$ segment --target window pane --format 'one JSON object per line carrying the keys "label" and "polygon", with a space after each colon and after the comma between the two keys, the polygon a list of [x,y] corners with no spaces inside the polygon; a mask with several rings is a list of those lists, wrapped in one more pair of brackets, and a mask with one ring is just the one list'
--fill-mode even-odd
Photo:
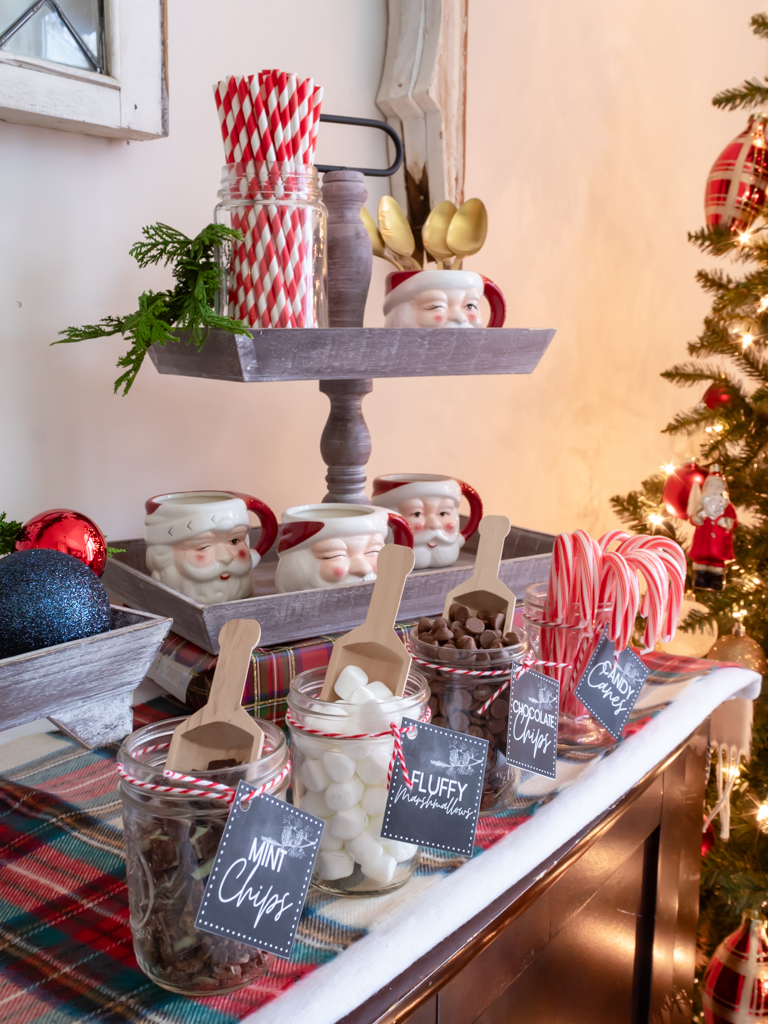
{"label": "window pane", "polygon": [[[37,57],[69,66],[91,70],[95,70],[75,37],[52,3],[46,2],[2,46],[2,50],[25,56]],[[103,70],[104,61],[103,30],[103,0],[58,0],[58,6],[98,65]],[[0,0],[0,38],[4,35],[18,19],[34,5],[33,0]]]}

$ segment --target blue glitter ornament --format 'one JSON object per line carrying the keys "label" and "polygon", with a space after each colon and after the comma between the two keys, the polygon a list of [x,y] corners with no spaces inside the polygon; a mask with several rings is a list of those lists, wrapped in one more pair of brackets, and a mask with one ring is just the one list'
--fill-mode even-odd
{"label": "blue glitter ornament", "polygon": [[111,611],[108,597],[103,585],[93,571],[72,555],[49,549],[30,549],[16,552],[0,559],[0,659],[44,648],[108,631],[111,623]]}

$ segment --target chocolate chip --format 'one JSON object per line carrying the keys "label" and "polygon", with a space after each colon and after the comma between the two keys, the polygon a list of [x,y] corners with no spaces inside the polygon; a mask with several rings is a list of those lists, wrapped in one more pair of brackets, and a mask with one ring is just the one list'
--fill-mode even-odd
{"label": "chocolate chip", "polygon": [[505,617],[504,613],[497,613],[489,616],[489,622],[490,628],[501,631],[503,629],[505,621]]}
{"label": "chocolate chip", "polygon": [[463,605],[455,603],[450,606],[449,614],[451,619],[464,623],[471,614],[469,608]]}
{"label": "chocolate chip", "polygon": [[448,720],[450,729],[461,732],[467,732],[470,724],[469,720],[469,716],[462,711],[456,711],[451,713]]}
{"label": "chocolate chip", "polygon": [[483,728],[477,725],[471,725],[468,730],[467,730],[469,734],[478,738],[483,738],[484,736]]}
{"label": "chocolate chip", "polygon": [[448,626],[448,621],[443,617],[441,616],[434,619],[432,625],[433,632],[443,628]]}
{"label": "chocolate chip", "polygon": [[494,718],[499,719],[507,717],[509,712],[509,706],[502,701],[496,698],[491,705],[489,711],[490,715]]}
{"label": "chocolate chip", "polygon": [[504,646],[514,646],[519,644],[521,640],[518,634],[513,631],[511,631],[504,635],[503,640]]}
{"label": "chocolate chip", "polygon": [[479,637],[480,646],[485,649],[488,649],[497,639],[495,632],[491,630],[484,630]]}
{"label": "chocolate chip", "polygon": [[469,633],[479,636],[485,629],[485,623],[479,618],[473,616],[466,619],[465,627]]}
{"label": "chocolate chip", "polygon": [[432,630],[432,620],[423,616],[419,621],[417,627],[417,633],[426,632]]}
{"label": "chocolate chip", "polygon": [[459,647],[463,650],[476,650],[477,645],[474,638],[466,633],[458,642]]}
{"label": "chocolate chip", "polygon": [[446,642],[454,640],[453,632],[445,625],[435,630],[433,634],[434,640],[440,642]]}

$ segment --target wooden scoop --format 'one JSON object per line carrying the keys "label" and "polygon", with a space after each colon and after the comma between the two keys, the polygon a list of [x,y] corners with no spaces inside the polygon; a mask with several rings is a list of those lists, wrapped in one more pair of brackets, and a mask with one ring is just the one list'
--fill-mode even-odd
{"label": "wooden scoop", "polygon": [[261,632],[260,624],[253,620],[229,620],[219,632],[220,651],[207,704],[175,729],[166,764],[167,769],[182,772],[206,771],[254,761],[260,759],[264,736],[263,730],[241,705],[242,693],[251,661],[251,652],[258,644]]}
{"label": "wooden scoop", "polygon": [[369,682],[381,681],[399,698],[403,695],[412,658],[393,628],[407,575],[413,569],[415,557],[412,548],[388,543],[379,552],[377,574],[365,622],[335,641],[320,698],[326,701],[338,700],[333,688],[342,670],[350,665],[359,666],[368,676]]}
{"label": "wooden scoop", "polygon": [[510,529],[510,521],[506,516],[488,515],[481,520],[478,530],[480,536],[473,575],[466,581],[449,592],[446,598],[443,616],[448,619],[451,605],[455,603],[464,605],[474,612],[486,611],[492,614],[504,613],[505,617],[503,635],[510,630],[517,597],[497,578],[504,540]]}

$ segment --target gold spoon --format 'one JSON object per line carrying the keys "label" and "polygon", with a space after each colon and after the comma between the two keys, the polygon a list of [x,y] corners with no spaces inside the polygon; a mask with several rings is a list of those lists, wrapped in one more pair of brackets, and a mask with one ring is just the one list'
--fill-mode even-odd
{"label": "gold spoon", "polygon": [[446,238],[449,226],[458,209],[451,201],[443,201],[433,208],[422,227],[422,239],[425,250],[435,259],[438,269],[447,269],[444,264],[446,260],[451,260],[454,254],[447,245]]}
{"label": "gold spoon", "polygon": [[361,219],[371,240],[373,255],[384,259],[388,261],[401,271],[404,269],[402,265],[386,252],[384,241],[373,219],[364,205],[361,209]]}
{"label": "gold spoon", "polygon": [[378,226],[382,237],[387,247],[397,256],[403,257],[407,262],[406,269],[413,269],[420,270],[421,268],[412,255],[416,247],[415,240],[410,226],[405,215],[396,200],[390,196],[384,195],[380,200],[378,208]]}
{"label": "gold spoon", "polygon": [[464,203],[455,214],[448,228],[446,238],[447,245],[458,259],[455,269],[461,269],[464,258],[475,254],[481,249],[487,237],[488,225],[488,220],[486,208],[481,200],[474,198]]}

